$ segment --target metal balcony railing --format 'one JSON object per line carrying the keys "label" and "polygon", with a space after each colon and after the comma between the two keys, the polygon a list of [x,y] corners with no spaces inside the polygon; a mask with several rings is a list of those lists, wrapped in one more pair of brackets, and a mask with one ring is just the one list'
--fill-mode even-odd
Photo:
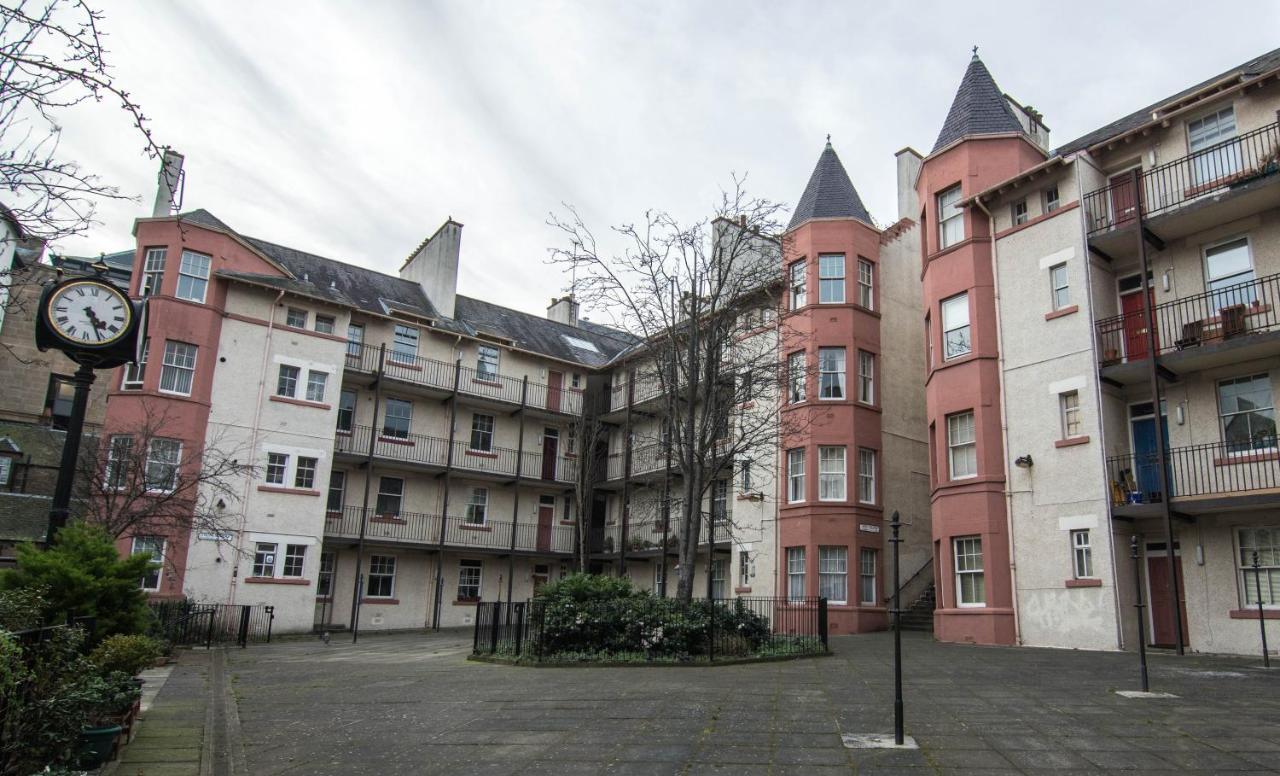
{"label": "metal balcony railing", "polygon": [[[1280,488],[1280,449],[1275,436],[1266,436],[1238,442],[1222,442],[1174,448],[1167,450],[1167,477],[1171,498],[1238,494]],[[1107,462],[1113,504],[1160,503],[1165,497],[1159,486],[1158,456],[1154,452],[1110,457]]]}
{"label": "metal balcony railing", "polygon": [[[1156,305],[1153,311],[1156,324],[1156,347],[1159,354],[1187,349],[1240,337],[1247,334],[1280,329],[1280,273]],[[1148,352],[1145,317],[1140,310],[1096,321],[1100,366],[1146,359]]]}
{"label": "metal balcony railing", "polygon": [[[363,521],[365,539],[377,541],[390,541],[421,545],[438,546],[441,540],[441,515],[396,511],[381,514],[374,508],[365,509],[357,506],[347,506],[340,512],[327,513],[325,536],[346,539],[358,539]],[[460,516],[450,516],[443,519],[443,544],[447,547],[490,550],[499,552],[512,550],[513,526],[511,521],[494,520],[472,521]],[[517,522],[514,526],[514,547],[516,551],[556,554],[572,554],[574,550],[574,526]]]}
{"label": "metal balcony railing", "polygon": [[[662,545],[662,519],[649,515],[641,517],[634,517],[628,521],[626,547],[628,552],[637,552],[660,549]],[[605,525],[603,550],[607,553],[618,551],[622,538],[622,526],[620,520]],[[724,544],[731,540],[732,523],[727,515],[716,520],[715,529],[715,540],[717,544]],[[679,516],[678,509],[673,508],[667,539],[667,550],[674,552],[678,547],[677,529]],[[705,524],[699,536],[699,546],[708,544],[708,534]]]}
{"label": "metal balcony railing", "polygon": [[1255,179],[1280,172],[1280,159],[1276,156],[1280,145],[1280,122],[1276,122],[1143,172],[1135,191],[1134,181],[1127,177],[1085,195],[1083,202],[1090,236],[1130,224],[1135,220],[1140,205],[1144,216],[1153,216],[1168,212],[1195,201],[1199,197]]}
{"label": "metal balcony railing", "polygon": [[[495,372],[482,372],[473,368],[433,359],[397,353],[387,349],[383,370],[384,374],[396,380],[448,392],[452,392],[456,377],[459,394],[520,406],[524,380]],[[581,390],[561,384],[557,386],[529,381],[523,405],[530,408],[571,415],[581,415],[583,406]],[[347,370],[369,374],[377,374],[381,354],[379,348],[348,341],[346,364]]]}
{"label": "metal balcony railing", "polygon": [[622,381],[612,386],[610,394],[610,411],[615,412],[623,410],[627,407],[629,402],[633,406],[648,401],[661,395],[664,391],[658,376],[654,374],[637,373],[633,379]]}
{"label": "metal balcony railing", "polygon": [[[492,446],[488,449],[472,449],[468,441],[454,440],[453,445],[452,467],[458,471],[516,476],[518,460],[521,480],[544,480],[565,483],[575,482],[577,473],[577,459],[561,455],[547,459],[542,452],[528,450],[521,452],[511,448]],[[449,440],[418,434],[394,435],[383,429],[374,441],[373,453],[376,458],[443,468],[449,463]],[[335,453],[361,456],[368,454],[371,426],[354,425],[349,432],[338,432],[335,436]]]}
{"label": "metal balcony railing", "polygon": [[[658,443],[653,443],[636,447],[632,450],[631,471],[631,476],[635,477],[654,473],[665,469],[670,454],[665,445]],[[622,479],[626,473],[625,468],[626,462],[624,453],[610,453],[607,462],[607,479],[612,480]],[[674,459],[672,463],[674,471],[675,465]]]}

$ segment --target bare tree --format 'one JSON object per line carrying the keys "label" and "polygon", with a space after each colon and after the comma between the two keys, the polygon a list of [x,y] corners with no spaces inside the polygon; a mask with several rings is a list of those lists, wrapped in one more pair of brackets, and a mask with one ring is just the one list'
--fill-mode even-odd
{"label": "bare tree", "polygon": [[241,462],[249,459],[248,450],[224,436],[214,437],[201,446],[181,445],[167,433],[179,419],[168,410],[144,400],[142,416],[135,424],[112,430],[111,435],[83,448],[76,478],[83,519],[103,527],[112,537],[170,535],[185,532],[210,532],[220,540],[238,527],[242,483],[253,476],[254,466]]}
{"label": "bare tree", "polygon": [[676,596],[686,601],[692,597],[696,557],[703,526],[713,517],[702,505],[714,481],[730,478],[739,459],[776,443],[779,435],[789,433],[777,409],[783,382],[778,355],[781,283],[781,204],[748,195],[741,179],[735,178],[731,189],[723,192],[711,218],[687,224],[661,210],[647,212],[641,223],[613,227],[614,239],[621,243],[621,251],[603,256],[594,234],[571,206],[563,219],[553,215],[549,223],[563,234],[568,247],[553,250],[551,261],[574,271],[576,291],[583,303],[613,316],[613,324],[643,340],[629,363],[628,391],[647,385],[644,393],[657,403],[670,426],[659,446],[669,449],[672,468],[679,474],[671,495],[679,555]]}
{"label": "bare tree", "polygon": [[575,563],[579,572],[587,572],[590,556],[590,539],[592,507],[594,500],[594,486],[604,475],[603,466],[608,438],[608,427],[599,420],[601,395],[599,378],[588,376],[587,389],[582,395],[580,412],[573,418],[568,432],[573,440],[578,457],[578,468],[573,486],[574,516],[576,536]]}

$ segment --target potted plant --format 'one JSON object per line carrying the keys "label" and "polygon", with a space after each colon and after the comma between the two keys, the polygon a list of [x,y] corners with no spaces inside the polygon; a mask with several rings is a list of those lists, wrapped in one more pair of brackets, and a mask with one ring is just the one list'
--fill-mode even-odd
{"label": "potted plant", "polygon": [[116,741],[124,729],[122,723],[128,720],[131,711],[141,694],[140,687],[132,681],[133,677],[123,672],[115,671],[105,676],[88,675],[81,686],[78,699],[86,714],[86,722],[80,733],[78,757],[80,767],[90,769],[100,767],[109,759],[114,749]]}

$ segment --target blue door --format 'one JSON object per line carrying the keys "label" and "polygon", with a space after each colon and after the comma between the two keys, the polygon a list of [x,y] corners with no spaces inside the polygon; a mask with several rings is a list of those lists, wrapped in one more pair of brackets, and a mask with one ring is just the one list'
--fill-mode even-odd
{"label": "blue door", "polygon": [[[1131,419],[1134,459],[1134,477],[1145,503],[1161,501],[1154,416]],[[1168,450],[1168,439],[1167,416],[1162,415],[1161,421],[1166,453]],[[1167,479],[1172,490],[1173,481],[1171,474],[1166,467]]]}

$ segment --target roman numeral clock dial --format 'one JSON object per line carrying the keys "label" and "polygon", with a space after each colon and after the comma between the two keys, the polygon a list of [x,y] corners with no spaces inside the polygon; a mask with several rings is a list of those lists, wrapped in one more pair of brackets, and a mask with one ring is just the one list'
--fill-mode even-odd
{"label": "roman numeral clock dial", "polygon": [[108,284],[91,281],[81,281],[62,286],[48,299],[48,319],[53,333],[68,344],[80,347],[99,347],[113,344],[127,333],[133,309],[128,299],[118,290]]}

